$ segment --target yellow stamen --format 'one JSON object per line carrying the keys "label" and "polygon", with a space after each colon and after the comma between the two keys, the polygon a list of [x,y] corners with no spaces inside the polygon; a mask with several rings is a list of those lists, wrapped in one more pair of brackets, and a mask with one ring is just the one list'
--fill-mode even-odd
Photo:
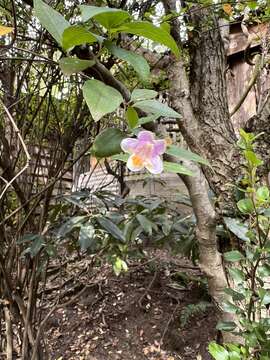
{"label": "yellow stamen", "polygon": [[173,142],[171,138],[170,137],[166,137],[165,140],[166,146],[168,146],[172,145]]}
{"label": "yellow stamen", "polygon": [[139,167],[142,166],[143,162],[143,159],[140,157],[136,155],[132,156],[132,162],[135,167]]}

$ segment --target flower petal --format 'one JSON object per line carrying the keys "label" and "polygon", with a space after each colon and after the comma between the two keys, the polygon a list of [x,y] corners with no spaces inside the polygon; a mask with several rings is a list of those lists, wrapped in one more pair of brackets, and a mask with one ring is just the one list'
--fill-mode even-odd
{"label": "flower petal", "polygon": [[144,167],[144,161],[140,156],[133,154],[128,158],[127,165],[128,169],[135,172],[135,171],[139,171],[143,169]]}
{"label": "flower petal", "polygon": [[163,163],[162,159],[158,156],[156,156],[151,159],[150,158],[146,164],[145,162],[145,166],[148,171],[153,174],[160,174],[163,170]]}
{"label": "flower petal", "polygon": [[120,145],[123,151],[129,153],[133,153],[135,150],[138,144],[138,140],[133,138],[127,138],[122,140]]}
{"label": "flower petal", "polygon": [[164,153],[166,149],[166,141],[164,140],[157,140],[153,142],[155,143],[154,144],[153,155],[154,157],[160,155]]}
{"label": "flower petal", "polygon": [[137,136],[138,140],[141,141],[153,142],[154,140],[154,134],[150,131],[140,131]]}

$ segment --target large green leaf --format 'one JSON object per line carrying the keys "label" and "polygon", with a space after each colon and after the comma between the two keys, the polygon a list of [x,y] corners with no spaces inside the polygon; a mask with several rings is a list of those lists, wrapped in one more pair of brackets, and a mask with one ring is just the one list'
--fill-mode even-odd
{"label": "large green leaf", "polygon": [[128,107],[126,112],[125,115],[126,118],[128,122],[129,127],[132,129],[138,126],[138,115],[136,111],[133,107]]}
{"label": "large green leaf", "polygon": [[249,198],[244,198],[246,199],[242,199],[237,202],[237,206],[240,211],[245,214],[248,214],[253,212],[254,210],[254,206],[252,200]]}
{"label": "large green leaf", "polygon": [[233,301],[241,301],[245,299],[245,295],[244,294],[230,288],[225,288],[224,291],[227,295],[231,296]]}
{"label": "large green leaf", "polygon": [[80,246],[82,250],[86,250],[93,244],[94,238],[95,230],[92,224],[85,224],[80,227],[79,240]]}
{"label": "large green leaf", "polygon": [[125,137],[125,135],[120,129],[116,128],[108,128],[101,132],[95,139],[95,140],[91,149],[91,153],[98,158],[103,158],[111,156],[120,153],[121,151],[120,143]]}
{"label": "large green leaf", "polygon": [[219,321],[216,327],[217,330],[224,331],[233,331],[236,327],[237,326],[235,322],[229,321]]}
{"label": "large green leaf", "polygon": [[242,253],[241,253],[237,250],[234,250],[224,253],[224,258],[226,261],[233,262],[237,262],[242,260],[245,259],[245,258]]}
{"label": "large green leaf", "polygon": [[222,346],[214,342],[211,342],[209,345],[208,350],[209,348],[209,353],[212,355],[215,360],[228,360],[230,359],[228,351]]}
{"label": "large green leaf", "polygon": [[94,65],[95,63],[95,61],[91,60],[84,60],[76,58],[70,58],[66,57],[61,59],[60,58],[59,65],[62,71],[65,75],[70,75],[84,70]]}
{"label": "large green leaf", "polygon": [[148,218],[141,214],[137,214],[136,217],[141,226],[145,232],[151,236],[152,234],[152,228],[157,229],[157,228],[156,224],[149,220]]}
{"label": "large green leaf", "polygon": [[95,121],[100,120],[103,116],[116,110],[120,105],[123,101],[122,95],[115,89],[109,86],[98,80],[91,79],[91,80],[86,81],[83,87],[83,94],[92,116]]}
{"label": "large green leaf", "polygon": [[155,98],[158,94],[156,91],[148,89],[134,89],[131,95],[131,101],[146,100]]}
{"label": "large green leaf", "polygon": [[134,107],[138,108],[147,113],[153,114],[157,114],[160,116],[170,117],[177,118],[181,118],[182,116],[174,110],[166,105],[156,100],[145,100],[134,103]]}
{"label": "large green leaf", "polygon": [[189,160],[203,164],[208,165],[209,165],[209,162],[207,160],[192,152],[183,148],[178,147],[174,145],[171,145],[167,147],[166,152],[168,154],[185,160]]}
{"label": "large green leaf", "polygon": [[75,216],[73,217],[72,217],[63,224],[59,229],[57,233],[58,238],[59,237],[63,237],[65,236],[75,228],[81,226],[85,220],[86,216]]}
{"label": "large green leaf", "polygon": [[165,172],[169,172],[182,174],[192,176],[194,176],[193,172],[188,169],[182,165],[175,163],[165,161],[163,162],[164,170]]}
{"label": "large green leaf", "polygon": [[131,22],[123,25],[118,28],[117,31],[124,32],[144,37],[161,44],[171,49],[176,56],[180,55],[179,49],[175,41],[169,33],[161,28],[155,26],[151,23],[146,21],[137,21],[135,22]]}
{"label": "large green leaf", "polygon": [[65,50],[66,50],[74,46],[85,44],[91,44],[98,41],[97,39],[91,32],[87,31],[84,27],[75,25],[76,26],[71,26],[65,29],[62,36],[62,45]]}
{"label": "large green leaf", "polygon": [[66,28],[70,27],[70,23],[60,14],[48,5],[43,2],[44,1],[38,0],[34,0],[34,8],[36,17],[38,18],[40,22],[61,46],[62,44],[62,37],[63,33]]}
{"label": "large green leaf", "polygon": [[112,221],[105,217],[98,217],[97,220],[102,228],[115,238],[121,241],[121,242],[125,242],[125,238],[122,232]]}
{"label": "large green leaf", "polygon": [[234,234],[240,239],[244,241],[248,241],[249,239],[246,234],[248,231],[248,227],[247,225],[242,223],[240,219],[232,218],[228,217],[224,217],[224,221],[229,230]]}
{"label": "large green leaf", "polygon": [[84,22],[89,20],[89,19],[93,18],[103,26],[108,29],[114,28],[118,26],[124,22],[124,21],[130,17],[129,13],[123,10],[119,9],[103,7],[90,6],[86,5],[80,5],[79,7],[81,11],[82,15],[82,19]]}
{"label": "large green leaf", "polygon": [[131,65],[141,78],[145,80],[149,78],[150,72],[150,67],[148,63],[144,58],[144,57],[131,51],[126,50],[116,46],[111,43],[107,42],[106,46],[111,53],[116,57],[124,61],[125,61]]}

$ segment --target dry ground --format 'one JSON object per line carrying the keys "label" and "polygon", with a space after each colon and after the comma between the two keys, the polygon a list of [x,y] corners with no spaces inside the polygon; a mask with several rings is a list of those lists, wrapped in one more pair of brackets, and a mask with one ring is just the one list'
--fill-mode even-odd
{"label": "dry ground", "polygon": [[[59,286],[59,276],[48,283],[48,289],[61,287],[61,292],[65,291],[67,301],[77,292],[83,288],[83,284],[89,284],[88,288],[72,303],[56,311],[47,324],[46,334],[47,339],[46,344],[49,359],[58,360],[134,360],[150,360],[154,359],[165,360],[211,360],[207,352],[207,345],[216,335],[216,316],[214,307],[210,306],[207,311],[191,317],[187,324],[183,327],[180,320],[181,314],[188,304],[196,304],[207,296],[205,289],[193,278],[202,279],[201,273],[195,267],[187,268],[192,265],[185,260],[175,256],[170,256],[165,250],[150,252],[145,260],[129,262],[129,272],[116,277],[113,273],[109,265],[104,265],[91,271],[91,276],[85,265],[85,259],[73,263],[65,269],[65,274],[77,275]],[[48,290],[47,300],[52,300],[60,290],[52,291]],[[187,279],[183,280],[182,276],[183,272],[187,275]]]}

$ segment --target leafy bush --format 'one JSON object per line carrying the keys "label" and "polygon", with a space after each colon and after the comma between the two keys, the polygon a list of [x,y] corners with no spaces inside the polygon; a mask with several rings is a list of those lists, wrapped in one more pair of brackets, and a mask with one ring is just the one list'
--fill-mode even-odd
{"label": "leafy bush", "polygon": [[270,358],[270,340],[269,336],[270,326],[270,320],[268,313],[270,302],[270,290],[269,286],[270,266],[269,260],[270,248],[269,236],[270,226],[270,192],[268,186],[261,183],[257,174],[257,169],[262,163],[254,151],[254,143],[257,137],[241,130],[238,145],[244,158],[242,183],[243,187],[239,188],[243,195],[237,203],[239,218],[235,219],[226,219],[225,222],[230,230],[239,238],[240,244],[239,249],[234,249],[224,254],[224,260],[233,265],[228,267],[228,271],[233,281],[232,286],[224,290],[231,300],[224,303],[224,310],[235,315],[236,322],[222,322],[217,325],[218,330],[233,332],[243,338],[243,345],[229,345],[221,346],[214,343],[210,343],[209,350],[212,356],[217,360],[244,359],[256,359],[265,360]]}
{"label": "leafy bush", "polygon": [[121,270],[127,270],[125,262],[128,256],[138,255],[142,256],[144,248],[150,245],[155,247],[168,246],[176,252],[180,252],[189,257],[195,262],[198,256],[198,252],[194,232],[195,221],[193,216],[183,216],[180,212],[176,210],[176,202],[170,201],[153,196],[149,197],[139,196],[133,199],[124,199],[119,196],[106,191],[98,191],[91,194],[94,199],[94,206],[90,197],[90,193],[87,189],[83,191],[77,192],[63,198],[73,207],[76,206],[72,216],[67,216],[65,212],[55,225],[53,225],[52,230],[55,238],[63,245],[63,242],[72,243],[74,247],[89,253],[96,253],[103,249],[107,256],[109,261],[113,264],[115,272],[119,274]]}

